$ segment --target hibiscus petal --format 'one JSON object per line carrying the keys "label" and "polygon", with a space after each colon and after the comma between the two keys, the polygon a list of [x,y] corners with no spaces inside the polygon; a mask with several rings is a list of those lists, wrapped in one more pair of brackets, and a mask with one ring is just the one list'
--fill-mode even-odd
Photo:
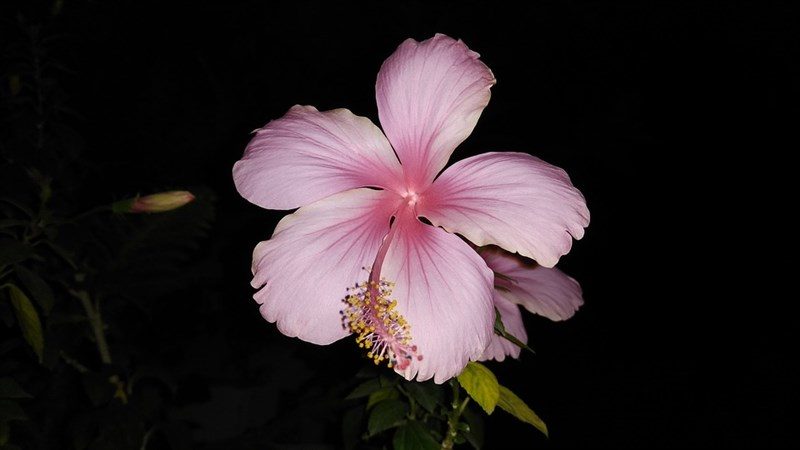
{"label": "hibiscus petal", "polygon": [[[507,332],[514,336],[522,342],[527,344],[527,334],[522,320],[521,313],[518,306],[505,298],[501,292],[495,290],[494,295],[494,305],[500,313],[502,322]],[[503,361],[507,354],[517,359],[520,354],[521,348],[504,337],[494,334],[489,345],[482,355],[481,360],[489,360],[494,359],[498,361]]]}
{"label": "hibiscus petal", "polygon": [[368,186],[397,189],[402,178],[400,165],[389,143],[380,130],[369,119],[355,115],[345,108],[321,112],[310,106],[294,106],[282,118],[272,121],[257,131],[245,150],[244,157],[234,165],[233,176],[238,191],[245,198],[256,205],[269,209],[293,209],[349,189]]}
{"label": "hibiscus petal", "polygon": [[545,267],[553,267],[561,256],[569,252],[573,237],[580,240],[589,221],[589,213],[583,196],[572,184],[565,172],[530,155],[521,153],[502,152],[482,154],[459,161],[447,169],[423,195],[418,207],[420,215],[424,216],[433,224],[462,235],[478,246],[493,244],[534,259]]}
{"label": "hibiscus petal", "polygon": [[409,38],[383,63],[378,76],[376,86],[376,95],[381,125],[403,164],[411,186],[421,189],[428,185],[447,162],[454,149],[470,135],[484,107],[488,104],[490,97],[490,88],[495,82],[494,76],[487,66],[478,59],[479,55],[471,50],[462,42],[440,34],[421,43]]}
{"label": "hibiscus petal", "polygon": [[363,268],[372,264],[381,242],[389,229],[389,220],[399,197],[388,191],[358,189],[340,193],[301,208],[280,221],[271,239],[257,244],[253,259],[253,287],[261,289],[254,295],[264,319],[275,323],[283,334],[317,344],[328,344],[347,335],[343,327],[340,313],[348,287],[366,279],[369,273]]}
{"label": "hibiscus petal", "polygon": [[406,370],[397,370],[410,381],[416,376],[420,382],[432,378],[437,383],[442,383],[461,372],[468,362],[479,358],[490,341],[493,332],[492,273],[477,253],[459,238],[440,229],[423,224],[411,215],[403,215],[397,219],[398,230],[389,247],[381,274],[387,280],[396,283],[392,297],[397,300],[397,309],[410,325],[410,335],[423,359],[413,361]]}
{"label": "hibiscus petal", "polygon": [[566,320],[573,316],[583,303],[581,287],[577,281],[557,269],[546,268],[536,264],[525,261],[519,257],[495,248],[481,249],[480,253],[490,268],[499,275],[495,279],[495,285],[499,287],[505,299],[524,307],[530,312],[546,317],[554,321]]}

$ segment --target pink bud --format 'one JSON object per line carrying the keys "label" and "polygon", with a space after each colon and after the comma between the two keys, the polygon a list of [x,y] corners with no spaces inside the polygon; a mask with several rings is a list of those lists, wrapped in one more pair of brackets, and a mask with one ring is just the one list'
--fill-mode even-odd
{"label": "pink bud", "polygon": [[195,197],[190,191],[168,191],[136,198],[115,203],[113,208],[116,212],[139,213],[154,213],[170,211],[181,207],[193,201]]}

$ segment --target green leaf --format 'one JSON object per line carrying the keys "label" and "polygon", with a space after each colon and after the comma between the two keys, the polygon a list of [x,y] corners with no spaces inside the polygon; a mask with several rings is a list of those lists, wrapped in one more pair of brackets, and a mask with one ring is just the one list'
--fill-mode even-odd
{"label": "green leaf", "polygon": [[420,382],[407,382],[403,385],[407,393],[426,410],[431,413],[434,413],[438,404],[442,404],[444,400],[443,392],[440,387],[430,382],[418,383]]}
{"label": "green leaf", "polygon": [[6,285],[10,291],[11,301],[16,313],[17,319],[25,339],[36,353],[40,363],[42,360],[44,342],[41,324],[38,313],[30,300],[23,291],[13,284]]}
{"label": "green leaf", "polygon": [[382,388],[380,380],[378,378],[374,378],[366,381],[362,383],[358,386],[349,394],[344,399],[348,400],[356,399],[368,396],[374,392]]}
{"label": "green leaf", "polygon": [[458,381],[468,394],[489,414],[493,412],[498,401],[500,395],[498,382],[494,374],[487,368],[480,363],[470,362],[458,377]]}
{"label": "green leaf", "polygon": [[28,246],[14,239],[1,238],[0,241],[0,269],[4,266],[23,261],[32,255],[32,249]]}
{"label": "green leaf", "polygon": [[367,409],[369,409],[376,404],[384,400],[395,399],[399,398],[399,391],[393,387],[384,387],[377,391],[376,391],[369,395],[367,406]]}
{"label": "green leaf", "polygon": [[17,382],[16,380],[10,377],[2,377],[0,380],[0,398],[8,399],[9,398],[19,399],[20,398],[32,398],[32,396],[25,391]]}
{"label": "green leaf", "polygon": [[535,427],[544,434],[549,437],[547,427],[541,418],[522,400],[514,393],[504,386],[500,386],[500,397],[497,405],[502,409],[510,413],[518,419]]}
{"label": "green leaf", "polygon": [[495,318],[494,330],[496,334],[502,337],[516,345],[521,348],[529,351],[535,354],[535,351],[526,344],[510,333],[506,330],[504,325],[502,322],[502,317],[500,312],[495,306],[496,320]]}
{"label": "green leaf", "polygon": [[407,404],[399,400],[390,399],[382,401],[375,405],[370,414],[368,420],[368,430],[370,437],[388,429],[398,426],[404,421],[407,414]]}
{"label": "green leaf", "polygon": [[5,399],[0,399],[0,422],[4,422],[12,420],[28,420],[28,417],[16,401]]}
{"label": "green leaf", "polygon": [[54,299],[53,292],[45,281],[38,274],[20,265],[16,265],[15,271],[20,280],[34,299],[43,310],[45,315],[49,315],[54,305]]}
{"label": "green leaf", "polygon": [[379,378],[380,385],[383,387],[387,387],[391,386],[392,387],[396,386],[398,381],[398,377],[391,378],[391,379],[385,376],[381,375]]}
{"label": "green leaf", "polygon": [[417,421],[409,421],[398,429],[395,433],[393,440],[393,444],[394,450],[439,450],[442,446],[435,441],[424,425]]}

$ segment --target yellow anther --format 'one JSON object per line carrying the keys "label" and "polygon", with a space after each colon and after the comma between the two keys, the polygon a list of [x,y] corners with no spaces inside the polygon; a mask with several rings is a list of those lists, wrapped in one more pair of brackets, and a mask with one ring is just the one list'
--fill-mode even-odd
{"label": "yellow anther", "polygon": [[408,324],[402,315],[397,312],[398,301],[391,298],[393,283],[382,280],[378,282],[370,280],[348,288],[348,295],[343,299],[346,306],[342,312],[344,327],[355,335],[355,340],[359,347],[367,349],[367,357],[373,361],[376,365],[386,361],[388,366],[404,368],[408,365],[407,359],[410,354],[414,354],[416,350],[411,351],[408,347],[411,341]]}

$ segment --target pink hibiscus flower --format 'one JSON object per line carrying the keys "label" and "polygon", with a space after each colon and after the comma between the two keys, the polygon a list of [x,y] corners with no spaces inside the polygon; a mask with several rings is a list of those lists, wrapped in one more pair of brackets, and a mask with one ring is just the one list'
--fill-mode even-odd
{"label": "pink hibiscus flower", "polygon": [[[523,306],[529,312],[540,315],[554,321],[566,320],[573,316],[579,307],[583,304],[582,291],[578,282],[557,269],[544,267],[540,265],[526,261],[519,257],[494,247],[480,248],[479,253],[495,274],[494,305],[500,313],[501,319],[506,331],[524,343],[528,341],[519,306]],[[489,346],[485,350],[480,360],[494,359],[502,362],[508,354],[517,359],[520,354],[520,347],[499,335],[494,335]]]}
{"label": "pink hibiscus flower", "polygon": [[369,120],[342,109],[321,112],[311,106],[295,106],[283,117],[256,131],[241,160],[234,165],[233,175],[239,194],[255,204],[268,209],[300,209],[281,220],[270,239],[257,245],[254,252],[252,285],[259,290],[254,296],[266,321],[275,322],[282,334],[325,345],[353,333],[377,363],[385,360],[407,379],[444,381],[458,374],[470,360],[478,360],[493,338],[493,273],[472,247],[455,233],[480,246],[494,244],[552,267],[571,248],[572,238],[580,239],[590,218],[584,199],[564,171],[524,153],[486,153],[457,162],[439,175],[455,148],[470,134],[488,101],[495,79],[488,67],[462,42],[440,34],[425,41],[406,40],[381,66],[376,85],[377,106],[385,134]]}

